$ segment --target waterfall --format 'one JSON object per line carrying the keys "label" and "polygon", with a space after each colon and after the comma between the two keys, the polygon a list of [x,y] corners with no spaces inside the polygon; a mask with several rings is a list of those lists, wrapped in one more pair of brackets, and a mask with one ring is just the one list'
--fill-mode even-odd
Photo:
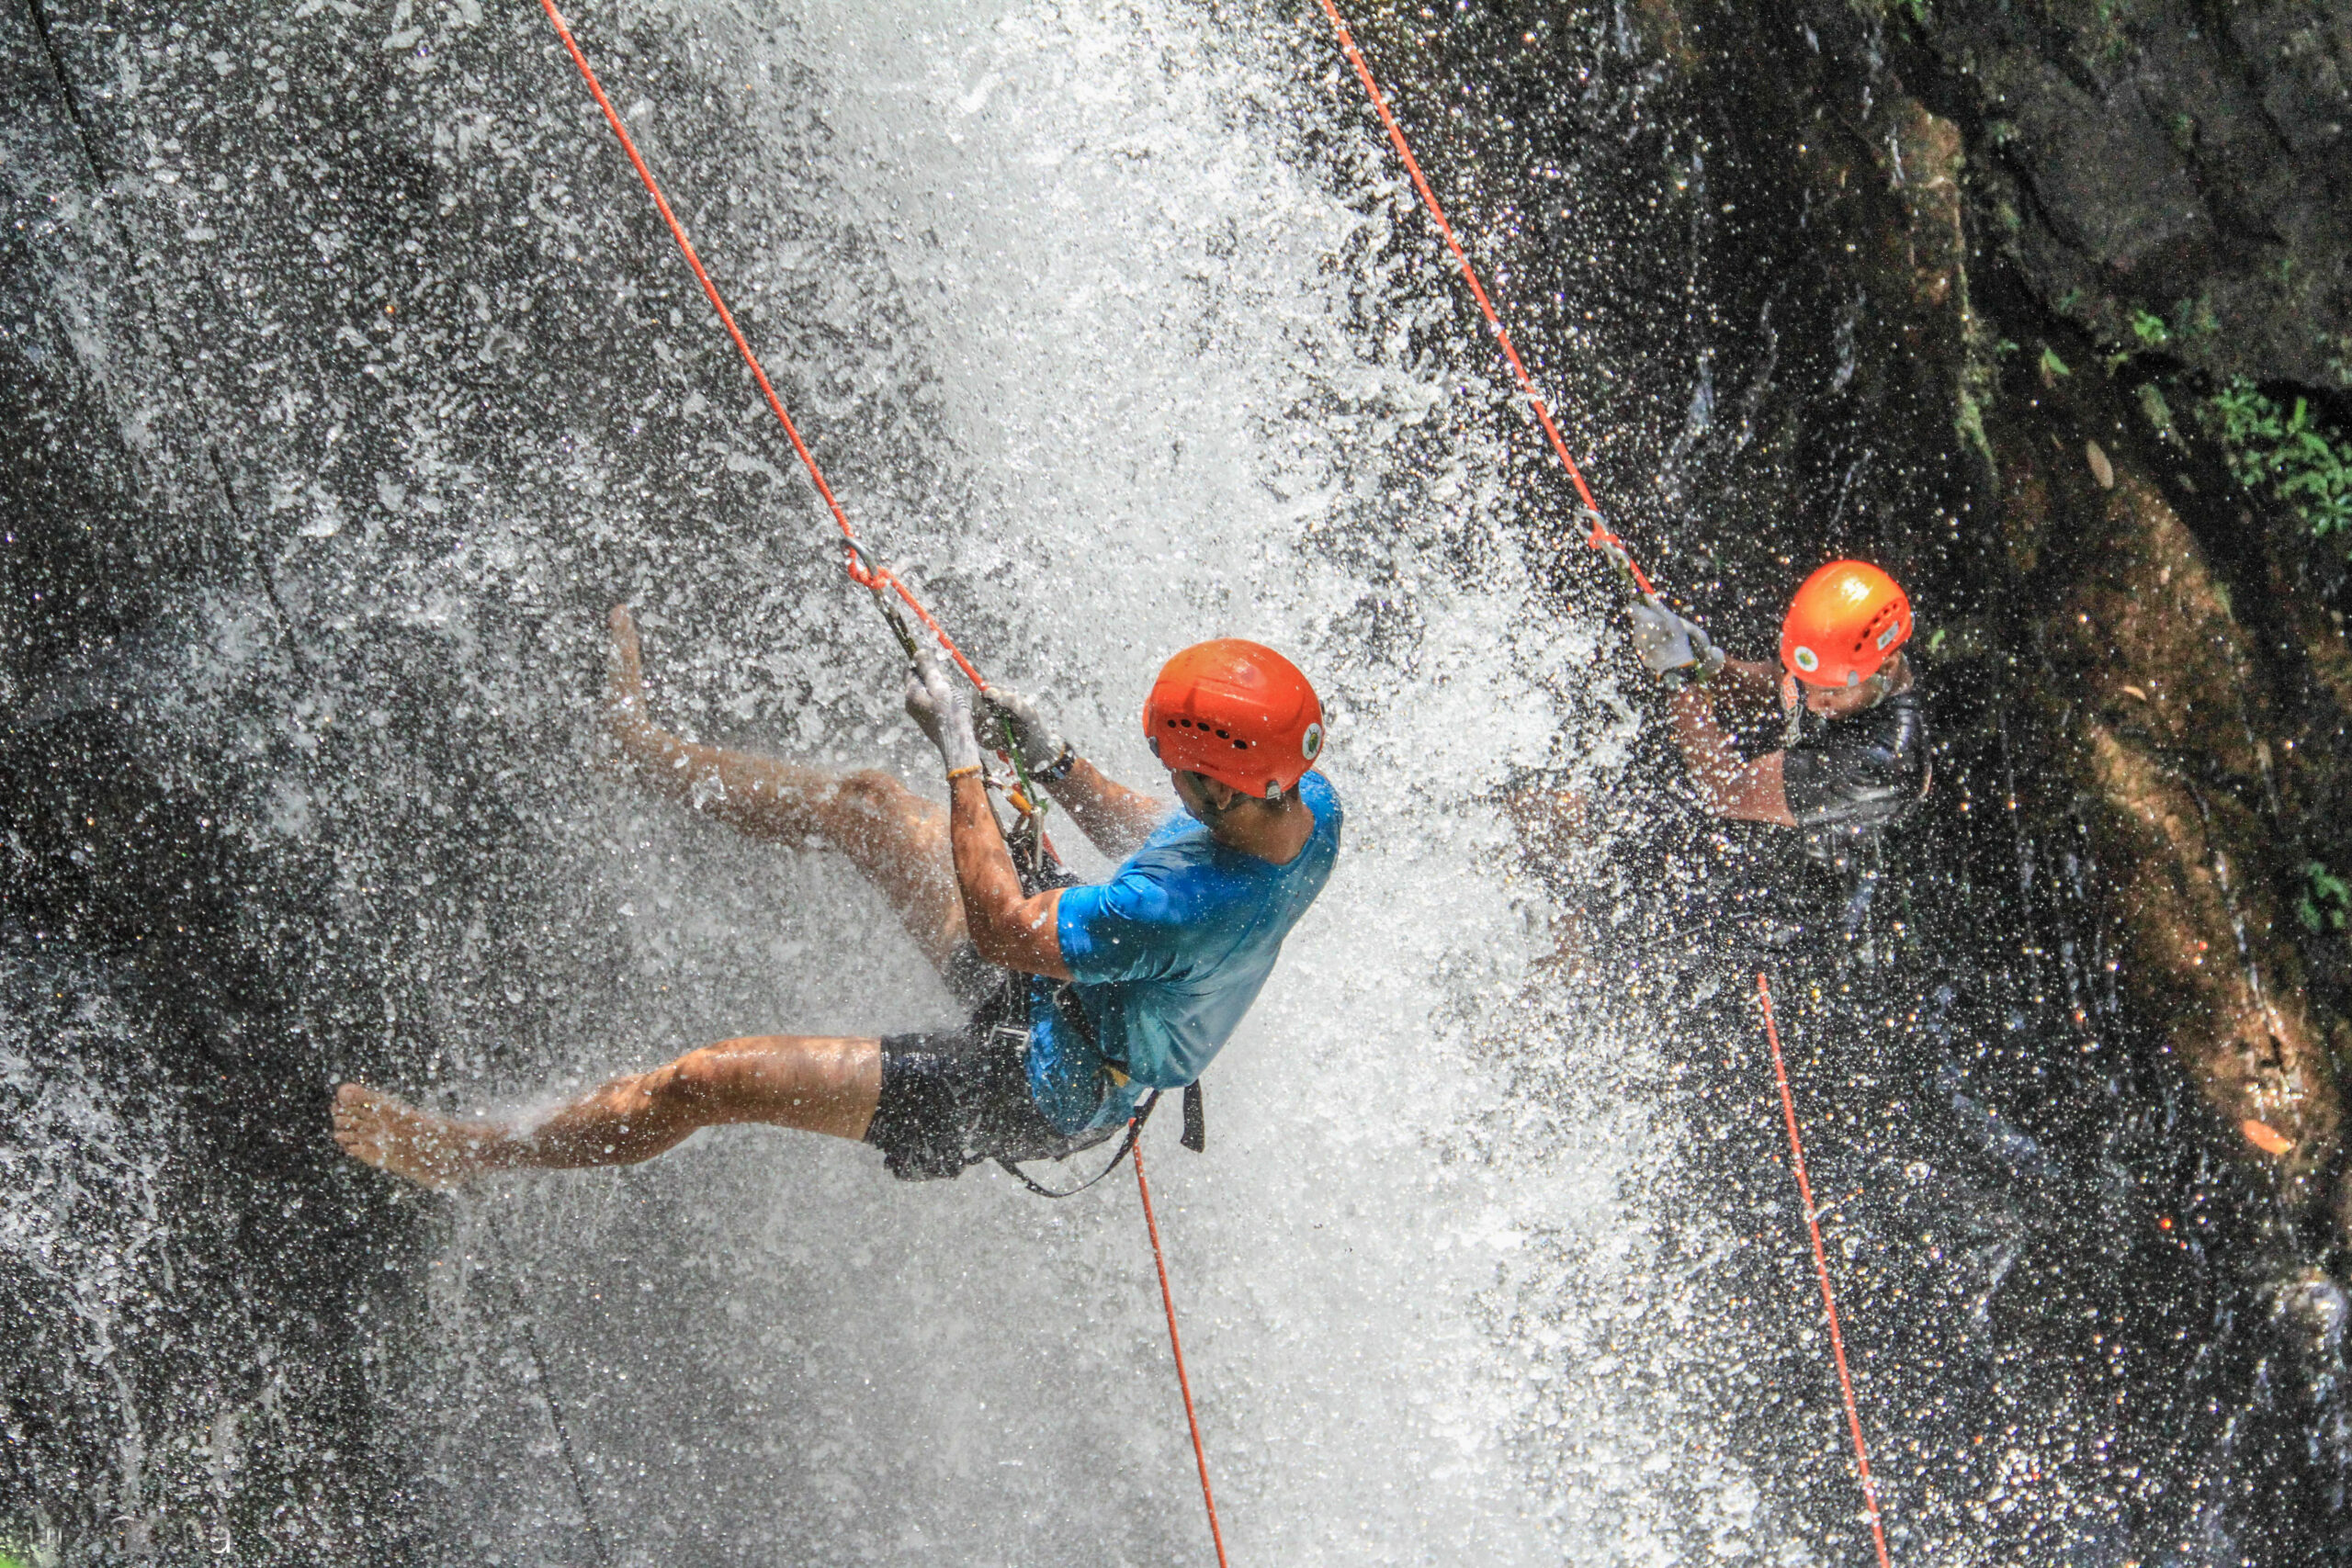
{"label": "waterfall", "polygon": [[[1085,754],[1141,784],[1156,774],[1131,716],[1159,660],[1200,636],[1250,635],[1290,650],[1322,683],[1350,837],[1340,870],[1211,1078],[1212,1154],[1195,1161],[1159,1125],[1150,1145],[1220,1503],[1237,1560],[1293,1563],[1628,1562],[1755,1527],[1756,1492],[1655,1389],[1680,1373],[1653,1250],[1646,1114],[1619,1091],[1655,1065],[1542,995],[1548,910],[1521,878],[1497,795],[1520,770],[1567,761],[1593,739],[1592,626],[1562,623],[1531,587],[1487,412],[1499,393],[1486,374],[1408,344],[1405,327],[1447,316],[1446,277],[1399,219],[1377,151],[1282,44],[1193,7],[1005,6],[912,11],[818,6],[786,21],[689,9],[672,19],[707,82],[733,88],[760,152],[725,175],[798,236],[723,259],[765,298],[821,302],[797,374],[828,389],[799,408],[859,472],[858,422],[893,423],[904,505],[849,502],[882,553],[902,562],[993,676],[1046,697]],[[506,1561],[579,1556],[578,1522],[531,1368],[514,1355],[507,1280],[524,1290],[599,1522],[622,1562],[1023,1562],[1073,1551],[1138,1562],[1198,1558],[1206,1540],[1130,1181],[1048,1206],[991,1172],[931,1187],[890,1183],[871,1151],[734,1128],[628,1173],[514,1180],[458,1206],[413,1420],[439,1512]],[[560,1076],[573,1083],[730,1032],[894,1031],[948,1022],[948,999],[870,895],[825,853],[754,850],[615,783],[583,787],[569,811],[613,852],[536,869],[530,897],[571,922],[616,922],[621,963],[563,975],[568,1034],[467,1093],[477,1103]],[[899,718],[888,643],[851,589],[820,576],[787,604],[773,584],[682,559],[649,639],[658,708],[797,755],[886,763],[930,788],[922,744]],[[716,434],[674,459],[759,470],[774,502],[697,545],[709,557],[823,551],[822,523],[766,430],[711,417]],[[649,240],[628,262],[630,288],[677,285],[677,260]],[[1573,1117],[1523,1093],[1545,1073],[1586,1079]],[[826,132],[805,164],[786,152],[808,124]]]}
{"label": "waterfall", "polygon": [[[841,568],[826,521],[534,9],[307,1],[287,11],[6,12],[17,97],[6,188],[28,238],[9,262],[11,494],[43,495],[41,555],[8,558],[15,855],[0,1003],[0,1303],[40,1329],[8,1355],[0,1549],[43,1563],[235,1553],[256,1562],[591,1563],[590,1521],[617,1563],[1203,1561],[1206,1536],[1131,1182],[1048,1205],[995,1173],[900,1186],[869,1150],[754,1127],[713,1131],[645,1168],[497,1180],[455,1199],[420,1197],[341,1158],[325,1138],[326,1089],[358,1077],[453,1111],[527,1105],[729,1034],[904,1031],[953,1022],[949,999],[874,895],[825,847],[758,848],[615,775],[596,720],[605,610],[637,607],[661,719],[709,739],[935,785],[935,764],[900,712],[897,651]],[[1209,1156],[1148,1144],[1220,1507],[1238,1562],[1648,1562],[1809,1550],[1731,1451],[1719,1329],[1692,1297],[1736,1239],[1679,1190],[1662,1032],[1563,981],[1569,933],[1516,840],[1511,803],[1535,782],[1607,787],[1631,735],[1594,624],[1562,609],[1525,552],[1546,527],[1503,460],[1512,407],[1399,180],[1316,30],[1281,13],[1170,3],[865,8],[812,0],[801,10],[645,5],[572,19],[858,523],[995,678],[1035,693],[1114,776],[1156,784],[1134,716],[1159,661],[1200,637],[1245,634],[1285,649],[1320,685],[1349,836],[1339,871],[1210,1079]],[[51,450],[84,490],[44,492]]]}

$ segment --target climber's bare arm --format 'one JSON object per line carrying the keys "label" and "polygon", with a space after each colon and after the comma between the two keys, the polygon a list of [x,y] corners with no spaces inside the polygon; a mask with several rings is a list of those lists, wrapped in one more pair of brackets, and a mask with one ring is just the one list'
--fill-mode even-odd
{"label": "climber's bare arm", "polygon": [[1066,810],[1096,848],[1113,860],[1122,860],[1136,850],[1170,816],[1173,807],[1166,801],[1137,792],[1107,777],[1084,758],[1078,758],[1062,779],[1046,786],[1050,796]]}
{"label": "climber's bare arm", "polygon": [[1781,671],[1776,663],[1730,660],[1703,687],[1693,688],[1708,699],[1718,720],[1732,728],[1744,729],[1778,719],[1781,715]]}
{"label": "climber's bare arm", "polygon": [[1785,752],[1777,750],[1750,761],[1743,761],[1718,722],[1705,689],[1687,688],[1675,694],[1669,704],[1675,738],[1707,807],[1718,816],[1785,827],[1796,826],[1787,802],[1783,773]]}

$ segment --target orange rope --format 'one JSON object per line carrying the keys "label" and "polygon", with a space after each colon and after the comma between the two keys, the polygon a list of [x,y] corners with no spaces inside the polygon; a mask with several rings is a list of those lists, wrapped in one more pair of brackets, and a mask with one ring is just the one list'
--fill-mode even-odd
{"label": "orange rope", "polygon": [[1806,1169],[1792,1090],[1784,1064],[1765,975],[1758,974],[1758,995],[1790,1139],[1793,1169],[1809,1232],[1826,1311],[1834,1359],[1856,1458],[1860,1482],[1881,1568],[1889,1568],[1889,1558],[1875,1485],[1871,1474],[1863,1435],[1843,1346],[1838,1312]]}
{"label": "orange rope", "polygon": [[[687,235],[553,1],[540,0],[548,17],[650,195],[833,517],[850,550],[846,567],[853,580],[877,592],[886,587],[896,592],[977,687],[986,688],[981,676],[918,598],[887,569],[865,566],[863,545],[752,350],[703,265]],[[1227,1558],[1213,1499],[1203,1442],[1182,1355],[1164,1253],[1151,1205],[1139,1141],[1131,1149],[1168,1322],[1171,1346],[1219,1568],[1227,1568]]]}
{"label": "orange rope", "polygon": [[1182,1351],[1166,1262],[1146,1179],[1142,1148],[1139,1137],[1131,1151],[1167,1317],[1172,1353],[1195,1455],[1207,1517],[1219,1568],[1227,1568],[1227,1555],[1215,1506],[1203,1440]]}
{"label": "orange rope", "polygon": [[850,551],[846,565],[851,579],[877,592],[888,587],[910,608],[977,688],[986,684],[974,667],[917,596],[885,568],[865,566],[860,542],[845,513],[766,375],[762,365],[701,262],[688,236],[552,0],[541,0],[546,14],[656,206],[679,247],[838,525]]}
{"label": "orange rope", "polygon": [[1592,521],[1586,543],[1623,565],[1645,596],[1656,597],[1651,582],[1623,549],[1621,540],[1603,525],[1598,504],[1554,419],[1410,147],[1374,76],[1333,0],[1318,0],[1347,56],[1443,241],[1458,265],[1466,286],[1490,326],[1515,378]]}

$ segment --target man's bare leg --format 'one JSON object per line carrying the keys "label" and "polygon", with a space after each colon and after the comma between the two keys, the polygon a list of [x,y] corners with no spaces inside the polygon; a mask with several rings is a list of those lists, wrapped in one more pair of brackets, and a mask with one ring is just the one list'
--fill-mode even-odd
{"label": "man's bare leg", "polygon": [[638,632],[627,606],[616,606],[611,614],[611,660],[605,704],[607,724],[624,755],[660,793],[705,811],[753,838],[790,845],[819,836],[844,853],[879,888],[934,965],[943,968],[966,938],[964,911],[954,873],[944,810],[879,769],[842,773],[684,740],[652,724],[646,709]]}
{"label": "man's bare leg", "polygon": [[705,1125],[761,1122],[862,1140],[877,1105],[881,1081],[880,1041],[871,1038],[766,1036],[732,1039],[688,1054],[650,1072],[617,1077],[547,1115],[526,1122],[446,1118],[357,1083],[338,1086],[333,1111],[334,1137],[351,1156],[427,1187],[447,1188],[486,1172],[524,1168],[570,1168],[639,1163],[664,1153]]}

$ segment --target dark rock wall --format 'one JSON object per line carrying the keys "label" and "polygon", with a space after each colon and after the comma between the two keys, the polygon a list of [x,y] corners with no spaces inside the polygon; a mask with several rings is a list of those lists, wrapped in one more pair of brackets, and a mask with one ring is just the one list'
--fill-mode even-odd
{"label": "dark rock wall", "polygon": [[[1995,705],[2026,832],[2050,847],[2088,837],[2114,869],[2098,906],[2131,954],[2115,967],[2147,1048],[2191,1062],[2225,1147],[2283,1179],[2297,1210],[2337,1206],[2339,1113],[2332,1043],[2346,1014],[2343,939],[2293,918],[2308,863],[2344,860],[2343,555],[2278,499],[2237,485],[2202,405],[2222,377],[2247,376],[2330,404],[2352,284],[2347,260],[2346,13],[2341,6],[1805,6],[1717,9],[1657,1],[1596,27],[1521,6],[1456,19],[1396,13],[1377,40],[1410,90],[1407,105],[1541,370],[1552,378],[1620,527],[1654,570],[1746,648],[1766,647],[1791,580],[1815,561],[1850,552],[1887,564],[1922,604],[1921,663],[1998,694]],[[1613,374],[1625,362],[1679,367],[1679,389]],[[1562,529],[1564,583],[1591,583]],[[2253,1120],[2291,1146],[2282,1156],[2240,1131]],[[1557,485],[1531,444],[1527,482]]]}
{"label": "dark rock wall", "polygon": [[[1621,875],[1567,899],[1639,907],[1692,946],[1679,981],[1651,973],[1671,943],[1594,956],[1596,1007],[1628,968],[1684,1036],[1691,1139],[1737,1142],[1778,1108],[1754,1098],[1753,1014],[1715,998],[1751,994],[1758,965],[1827,1000],[1794,1025],[1820,1138],[1815,1186],[1841,1192],[1868,1424],[1907,1451],[1885,1471],[1913,1550],[2086,1561],[2329,1562],[2344,1541],[2343,1291],[2346,1210],[2341,1084],[2345,938],[2297,917],[2312,860],[2341,864],[2346,732],[2341,543],[2234,479],[2206,409],[2226,377],[2247,376],[2333,410],[2344,317],[2343,9],[2328,6],[1688,5],[1654,0],[1587,16],[1530,6],[1385,9],[1364,28],[1406,121],[1620,528],[1655,576],[1739,652],[1767,650],[1793,581],[1839,553],[1881,560],[1912,590],[1939,744],[1935,805],[1889,852],[1897,897],[1876,970],[1825,942],[1751,947],[1732,884],[1768,883],[1769,922],[1832,923],[1838,891],[1749,833],[1699,843],[1633,797],[1589,805],[1593,831],[1622,834]],[[1580,547],[1568,491],[1531,437],[1521,482],[1552,498],[1559,592],[1596,608],[1612,593]],[[1787,1222],[1762,1142],[1696,1200],[1770,1234]],[[1784,1353],[1772,1390],[1804,1388],[1812,1352],[1727,1318],[1717,1329],[1729,1365]],[[1752,1404],[1724,1413],[1768,1470],[1795,1472],[1802,1441]],[[1800,1311],[1808,1283],[1748,1263],[1724,1284]],[[1808,1506],[1828,1541],[1849,1498],[1825,1483]],[[1673,790],[1679,765],[1663,751],[1633,776]]]}
{"label": "dark rock wall", "polygon": [[2177,354],[2202,370],[2324,388],[2352,387],[2352,6],[2336,0],[2203,5],[2191,0],[2108,0],[2001,5],[1935,2],[1883,7],[1902,83],[1970,125],[1986,231],[2043,307],[2100,342],[2129,343],[2135,313],[2171,321]]}
{"label": "dark rock wall", "polygon": [[[1979,309],[1964,354],[1946,356],[1960,424],[1981,429],[1998,486],[2000,642],[2012,653],[2017,711],[2031,716],[2042,815],[2078,814],[2112,875],[2109,909],[2125,946],[2119,971],[2142,1028],[2186,1061],[2242,1156],[2278,1161],[2293,1208],[2339,1210],[2340,1111],[2332,1046],[2346,1013],[2337,942],[2292,917],[2311,861],[2341,855],[2340,780],[2347,757],[2342,694],[2341,556],[2286,504],[2236,485],[2201,404],[2222,378],[2245,377],[2327,400],[2347,383],[2343,337],[2352,312],[2352,8],[2332,5],[2134,6],[1931,6],[1881,14],[1801,6],[1792,18],[1842,71],[1854,123],[1950,118]],[[1877,172],[1909,185],[1918,167],[1881,154]]]}

